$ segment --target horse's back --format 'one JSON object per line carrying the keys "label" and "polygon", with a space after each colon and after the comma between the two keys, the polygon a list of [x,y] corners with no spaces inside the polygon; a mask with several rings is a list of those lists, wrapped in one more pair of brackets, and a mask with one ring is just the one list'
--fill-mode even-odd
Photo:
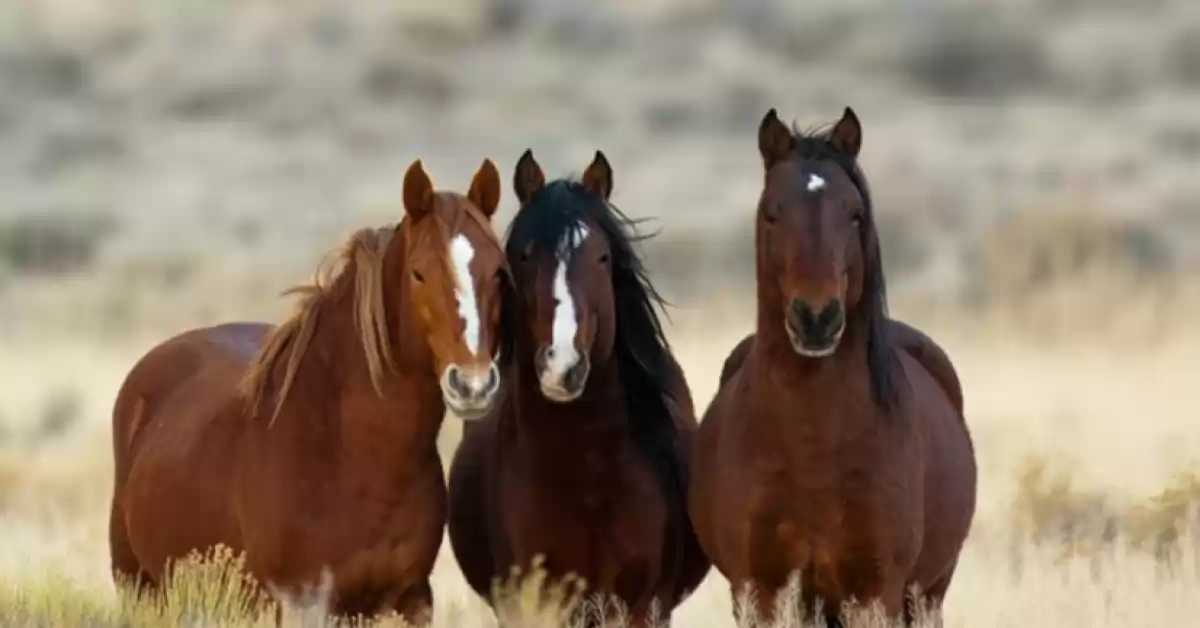
{"label": "horse's back", "polygon": [[271,327],[263,324],[235,323],[183,332],[154,347],[138,361],[127,376],[118,394],[113,417],[116,454],[118,458],[130,448],[136,447],[138,433],[145,429],[147,420],[158,417],[164,407],[179,404],[206,406],[214,401],[223,401],[237,394],[239,382]]}
{"label": "horse's back", "polygon": [[233,543],[233,525],[227,497],[237,454],[239,393],[239,383],[270,326],[254,324],[232,324],[184,332],[154,347],[133,367],[119,391],[113,414],[113,439],[115,465],[112,542],[127,545],[154,578],[167,558],[174,558],[191,549],[219,543]]}
{"label": "horse's back", "polygon": [[754,344],[756,334],[752,333],[743,338],[734,348],[723,364],[719,379],[719,384],[723,385],[739,371]]}
{"label": "horse's back", "polygon": [[682,367],[672,355],[668,355],[667,374],[668,390],[671,400],[672,408],[677,428],[694,430],[697,424],[694,401]]}
{"label": "horse's back", "polygon": [[930,374],[939,384],[951,403],[960,415],[964,412],[964,399],[960,381],[948,355],[932,338],[912,326],[894,319],[889,320],[888,335],[893,345],[914,357]]}

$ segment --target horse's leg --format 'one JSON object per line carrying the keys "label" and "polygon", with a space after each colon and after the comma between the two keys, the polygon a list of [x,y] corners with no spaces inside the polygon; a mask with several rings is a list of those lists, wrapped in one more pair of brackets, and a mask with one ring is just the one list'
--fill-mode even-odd
{"label": "horse's leg", "polygon": [[889,626],[894,626],[898,622],[903,622],[905,626],[910,625],[907,589],[903,588],[903,582],[895,585],[881,583],[865,590],[862,598],[849,608],[844,608],[841,604],[821,606],[818,626],[826,626],[830,628],[871,628],[879,625],[880,618]]}
{"label": "horse's leg", "polygon": [[645,614],[645,626],[652,628],[670,628],[672,625],[672,617],[675,606],[672,606],[669,600],[673,599],[674,589],[670,593],[666,593],[657,597],[652,601]]}
{"label": "horse's leg", "polygon": [[659,598],[655,598],[645,609],[636,611],[631,613],[628,619],[628,626],[631,628],[670,628],[671,624],[671,612],[667,605],[662,603]]}
{"label": "horse's leg", "polygon": [[652,621],[650,617],[646,614],[630,616],[627,624],[629,628],[669,628],[669,621]]}
{"label": "horse's leg", "polygon": [[137,597],[141,597],[156,590],[155,584],[147,572],[143,569],[130,544],[122,510],[114,503],[110,516],[109,536],[110,541],[111,568],[114,581],[118,588],[130,591]]}
{"label": "horse's leg", "polygon": [[730,584],[735,610],[735,620],[740,628],[747,628],[754,626],[768,626],[773,625],[776,619],[776,608],[779,590],[777,587],[764,587],[757,583],[750,583],[751,589],[747,592],[744,582],[739,585]]}
{"label": "horse's leg", "polygon": [[415,626],[427,626],[432,623],[433,605],[433,595],[429,580],[425,579],[411,586],[402,593],[397,600],[395,607],[396,612],[401,615],[408,624]]}
{"label": "horse's leg", "polygon": [[925,590],[920,592],[918,597],[912,600],[914,606],[921,605],[922,607],[913,608],[906,605],[905,620],[905,626],[913,626],[922,616],[927,617],[933,621],[935,626],[943,626],[942,607],[944,598],[952,580],[957,564],[957,558],[942,575]]}
{"label": "horse's leg", "polygon": [[[888,625],[892,625],[898,620],[904,622],[907,627],[910,607],[908,603],[909,599],[908,591],[902,583],[894,589],[890,587],[877,599],[879,606],[883,613]],[[866,625],[871,626],[876,625],[873,619],[867,617]],[[846,625],[843,620],[842,625]]]}
{"label": "horse's leg", "polygon": [[467,583],[479,596],[490,599],[492,592],[492,579],[496,572],[497,561],[493,555],[493,536],[488,515],[489,497],[489,452],[494,443],[495,427],[492,423],[466,422],[464,426],[464,433],[450,467],[447,491],[449,514],[446,527],[451,551]]}

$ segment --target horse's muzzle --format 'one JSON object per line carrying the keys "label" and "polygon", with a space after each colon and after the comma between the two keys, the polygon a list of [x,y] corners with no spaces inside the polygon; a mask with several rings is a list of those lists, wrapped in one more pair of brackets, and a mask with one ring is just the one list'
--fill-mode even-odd
{"label": "horse's muzzle", "polygon": [[545,347],[535,355],[534,365],[543,395],[550,401],[561,403],[569,403],[579,398],[585,389],[590,369],[590,361],[586,352],[576,354],[575,359],[564,367],[561,359],[557,360],[552,347]]}
{"label": "horse's muzzle", "polygon": [[845,328],[846,319],[843,306],[840,300],[830,300],[818,309],[811,306],[808,302],[801,299],[793,299],[788,308],[785,318],[785,326],[794,349],[798,354],[807,357],[826,357],[835,352]]}
{"label": "horse's muzzle", "polygon": [[442,379],[441,386],[445,403],[452,412],[463,420],[474,420],[486,415],[491,409],[500,386],[501,375],[494,361],[486,370],[467,372],[455,365],[448,367]]}

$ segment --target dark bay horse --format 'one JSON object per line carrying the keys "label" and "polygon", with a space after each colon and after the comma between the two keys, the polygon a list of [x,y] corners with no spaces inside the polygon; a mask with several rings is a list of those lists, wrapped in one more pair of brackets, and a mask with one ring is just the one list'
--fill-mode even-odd
{"label": "dark bay horse", "polygon": [[666,341],[655,308],[662,305],[634,249],[633,223],[607,202],[612,189],[612,170],[600,151],[579,182],[560,180],[549,184],[529,150],[518,162],[513,184],[522,206],[511,224],[505,251],[514,276],[513,338],[514,356],[500,402],[484,420],[468,426],[451,468],[449,532],[452,548],[470,586],[489,599],[493,578],[507,576],[512,565],[527,570],[539,554],[552,580],[572,573],[585,579],[589,591],[620,600],[635,626],[647,626],[654,607],[663,619],[700,583],[710,568],[687,518],[686,503],[690,449],[696,424],[690,391]]}
{"label": "dark bay horse", "polygon": [[850,108],[829,131],[811,135],[792,132],[771,110],[761,123],[758,141],[766,175],[756,217],[757,333],[740,343],[724,364],[719,390],[699,427],[689,505],[697,533],[712,562],[730,581],[736,596],[750,586],[758,618],[772,619],[778,590],[797,574],[808,613],[820,599],[826,617],[835,621],[844,602],[879,603],[889,616],[910,619],[909,592],[917,587],[924,607],[940,608],[974,515],[977,471],[956,373],[945,353],[924,334],[888,318],[879,245],[867,183],[857,163],[863,130]]}
{"label": "dark bay horse", "polygon": [[447,508],[443,474],[435,441],[447,407],[463,419],[478,418],[492,407],[501,381],[494,357],[502,344],[500,305],[511,285],[501,245],[489,222],[498,205],[501,184],[494,164],[485,160],[466,195],[435,191],[419,160],[409,168],[404,183],[405,217],[398,226],[361,230],[349,239],[335,267],[301,289],[297,312],[283,324],[235,323],[188,331],[155,347],[136,364],[121,388],[114,407],[115,490],[110,523],[111,566],[119,582],[157,590],[169,561],[220,543],[245,554],[247,569],[261,585],[292,593],[319,582],[325,569],[332,578],[332,607],[337,614],[353,615],[397,611],[414,623],[428,621],[432,600],[429,577],[442,540]]}

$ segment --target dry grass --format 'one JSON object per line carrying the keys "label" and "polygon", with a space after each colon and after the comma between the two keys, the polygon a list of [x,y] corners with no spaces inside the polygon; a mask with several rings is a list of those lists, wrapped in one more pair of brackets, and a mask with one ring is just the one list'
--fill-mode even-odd
{"label": "dry grass", "polygon": [[[941,323],[935,332],[954,356],[968,392],[968,414],[975,433],[981,472],[979,516],[945,609],[947,625],[994,626],[1085,625],[1089,626],[1186,625],[1200,613],[1197,537],[1193,514],[1200,503],[1200,479],[1192,463],[1200,433],[1194,424],[1195,398],[1187,387],[1198,342],[1184,334],[1171,343],[1130,355],[1108,347],[1033,347]],[[6,361],[1,378],[23,373],[28,386],[0,406],[0,414],[42,416],[64,395],[75,397],[80,415],[70,433],[38,438],[40,419],[8,422],[10,446],[0,449],[0,623],[32,626],[267,625],[274,614],[251,606],[232,556],[220,554],[215,562],[186,561],[164,599],[135,602],[116,595],[107,574],[106,511],[110,483],[106,420],[109,398],[124,368],[143,347],[32,352],[32,346],[9,344],[5,356],[21,355],[20,365]],[[745,330],[745,315],[713,319],[676,313],[676,347],[700,404],[712,394],[723,353]],[[496,626],[492,612],[467,588],[445,546],[434,573],[436,627]],[[734,626],[729,585],[715,572],[673,616],[674,626]],[[561,625],[563,596],[509,582],[501,611],[521,626]],[[286,625],[325,625],[319,588],[309,597],[284,604]],[[448,459],[456,443],[457,423],[448,421],[441,448]]]}
{"label": "dry grass", "polygon": [[[959,578],[944,618],[949,625],[990,626],[1185,626],[1200,610],[1200,602],[1194,594],[1199,582],[1195,544],[1185,539],[1170,563],[1120,542],[1087,554],[1064,555],[1055,547],[1030,543],[1002,552],[999,546],[975,540],[964,555]],[[258,597],[239,569],[239,562],[227,553],[217,552],[213,561],[190,559],[181,564],[162,598],[135,600],[115,594],[108,587],[91,585],[52,572],[5,582],[0,588],[0,616],[8,626],[144,626],[175,625],[272,626],[276,608]],[[574,625],[565,619],[573,608],[596,614],[602,607],[610,611],[607,626],[621,626],[619,605],[579,599],[569,587],[547,592],[540,574],[530,579],[509,581],[499,612],[510,625],[534,628]],[[438,599],[434,627],[496,626],[492,613],[475,600],[450,570],[449,557],[444,555],[435,585]],[[734,626],[729,590],[717,576],[712,578],[674,615],[674,626]],[[397,618],[335,622],[326,617],[320,593],[309,599],[283,603],[284,626],[401,626]],[[848,609],[860,626],[887,626],[874,609]],[[769,625],[790,628],[804,625],[793,615]],[[928,614],[919,626],[936,626],[935,618]],[[742,626],[768,626],[747,618]]]}

